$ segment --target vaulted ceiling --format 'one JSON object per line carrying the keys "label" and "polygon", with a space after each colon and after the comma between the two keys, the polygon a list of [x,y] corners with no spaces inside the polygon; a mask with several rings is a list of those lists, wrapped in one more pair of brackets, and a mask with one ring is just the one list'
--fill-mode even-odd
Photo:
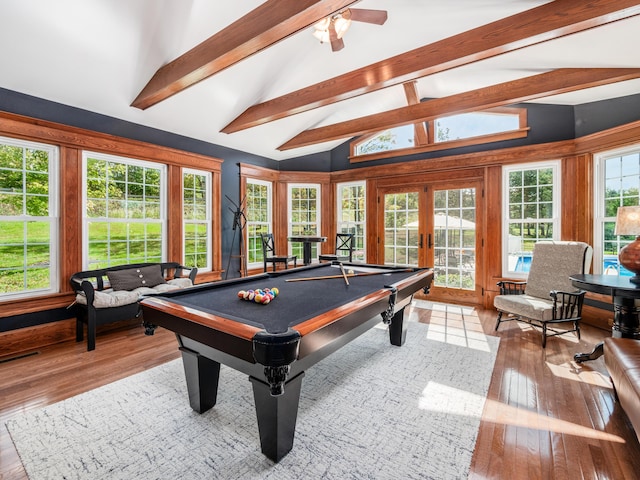
{"label": "vaulted ceiling", "polygon": [[[640,93],[640,53],[636,41],[640,26],[640,2],[617,0],[447,0],[286,0],[217,2],[208,0],[25,0],[0,3],[1,87],[124,120],[278,160],[329,150],[355,135],[441,115],[526,101],[573,105]],[[313,25],[319,18],[346,7],[387,10],[389,18],[384,25],[353,22],[343,39],[345,47],[336,53],[313,37]],[[416,105],[417,98],[432,99]]]}

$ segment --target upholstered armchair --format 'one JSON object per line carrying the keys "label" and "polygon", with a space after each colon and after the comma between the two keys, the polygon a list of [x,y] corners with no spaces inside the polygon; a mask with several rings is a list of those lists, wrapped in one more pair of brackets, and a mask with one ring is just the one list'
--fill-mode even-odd
{"label": "upholstered armchair", "polygon": [[535,244],[527,282],[498,281],[500,293],[493,301],[498,313],[495,329],[497,331],[501,322],[512,320],[525,322],[542,330],[542,348],[546,347],[547,336],[554,336],[574,332],[580,339],[580,327],[581,313],[585,292],[576,290],[572,285],[569,276],[574,274],[589,273],[593,252],[592,247],[582,242],[550,241],[542,241]]}

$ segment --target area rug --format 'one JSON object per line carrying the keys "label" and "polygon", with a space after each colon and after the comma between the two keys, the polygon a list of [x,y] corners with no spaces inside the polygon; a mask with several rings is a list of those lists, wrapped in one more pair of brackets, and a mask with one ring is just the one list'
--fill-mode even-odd
{"label": "area rug", "polygon": [[276,465],[261,454],[251,385],[246,376],[222,366],[217,406],[204,414],[196,414],[189,406],[181,359],[171,362],[36,411],[26,412],[7,420],[7,425],[30,480],[55,479],[342,479],[461,479],[467,476],[499,342],[494,336],[474,340],[474,347],[429,339],[429,325],[410,322],[405,346],[391,347],[386,330],[376,327],[308,370],[304,378],[293,450]]}

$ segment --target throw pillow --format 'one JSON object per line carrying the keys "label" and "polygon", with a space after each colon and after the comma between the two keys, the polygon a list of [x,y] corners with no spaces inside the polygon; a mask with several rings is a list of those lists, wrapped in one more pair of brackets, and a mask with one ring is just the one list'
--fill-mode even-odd
{"label": "throw pillow", "polygon": [[160,284],[167,283],[162,274],[160,265],[152,265],[150,266],[140,267],[128,269],[108,271],[107,275],[112,288],[115,290],[132,290],[141,287],[153,287]]}

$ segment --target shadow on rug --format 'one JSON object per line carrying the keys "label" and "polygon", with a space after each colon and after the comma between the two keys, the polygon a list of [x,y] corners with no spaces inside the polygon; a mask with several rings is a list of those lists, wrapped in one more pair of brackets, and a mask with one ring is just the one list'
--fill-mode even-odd
{"label": "shadow on rug", "polygon": [[189,407],[181,359],[35,411],[23,413],[7,421],[7,426],[30,479],[189,479],[208,478],[241,479],[459,479],[467,476],[499,342],[498,338],[481,335],[472,348],[430,340],[428,326],[410,321],[406,344],[402,347],[391,347],[386,330],[377,327],[371,330],[308,370],[303,383],[293,450],[276,465],[261,454],[251,385],[247,377],[223,365],[221,372],[217,406],[200,416]]}

